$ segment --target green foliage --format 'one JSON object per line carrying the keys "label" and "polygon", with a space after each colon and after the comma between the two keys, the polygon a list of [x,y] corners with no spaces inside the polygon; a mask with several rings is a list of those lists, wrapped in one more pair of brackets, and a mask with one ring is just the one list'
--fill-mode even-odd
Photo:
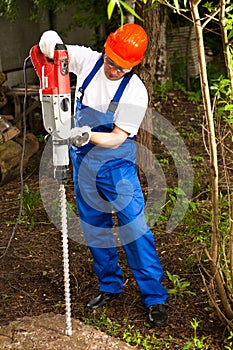
{"label": "green foliage", "polygon": [[157,83],[154,87],[154,94],[158,100],[165,102],[167,101],[169,94],[169,92],[174,91],[180,91],[186,96],[187,96],[188,101],[191,101],[200,103],[202,99],[201,95],[201,91],[199,81],[198,83],[196,79],[192,79],[191,81],[190,90],[187,90],[184,84],[179,82],[180,81],[176,81],[173,83],[170,81],[168,81],[164,84]]}
{"label": "green foliage", "polygon": [[209,13],[213,11],[213,2],[212,1],[210,2],[207,1],[207,2],[203,4],[203,8],[206,8]]}
{"label": "green foliage", "polygon": [[[69,24],[65,27],[61,28],[60,34],[63,35],[77,27],[88,27],[93,29],[93,34],[89,39],[92,44],[93,49],[101,50],[102,49],[107,35],[119,25],[121,21],[119,11],[114,11],[114,16],[112,16],[111,21],[108,20],[107,15],[107,0],[88,0],[90,1],[82,0],[77,1],[69,0],[31,0],[31,9],[27,19],[36,22],[40,22],[42,18],[43,18],[49,14],[51,19],[54,15],[58,16],[68,10],[72,11]],[[3,0],[0,4],[0,17],[5,17],[8,19],[13,20],[25,14],[22,14],[17,10],[21,7],[20,0]],[[53,23],[50,24],[52,27]]]}
{"label": "green foliage", "polygon": [[174,85],[169,81],[168,81],[164,84],[157,83],[154,87],[154,93],[156,97],[160,100],[164,102],[166,102],[168,98],[168,93],[173,89]]}
{"label": "green foliage", "polygon": [[[181,188],[174,186],[176,187],[169,187],[165,188],[167,195],[166,201],[162,208],[161,213],[157,221],[157,226],[161,229],[163,229],[171,215],[177,200],[178,195],[180,199],[180,203],[179,210],[177,210],[176,215],[177,222],[179,221],[179,217],[181,218],[180,221],[183,219],[184,213],[186,211],[189,204],[189,201],[184,192]],[[151,221],[153,217],[153,214],[148,215],[148,212],[147,214]],[[158,213],[158,211],[156,212],[154,213]]]}
{"label": "green foliage", "polygon": [[188,101],[199,102],[201,102],[202,98],[201,95],[201,91],[199,83],[198,85],[196,79],[192,80],[193,83],[190,86],[190,90],[187,90],[184,84],[179,83],[179,81],[174,82],[174,89],[182,91],[187,97]]}
{"label": "green foliage", "polygon": [[38,206],[42,203],[39,191],[33,192],[32,193],[27,184],[26,185],[25,183],[23,196],[19,195],[20,200],[22,197],[22,213],[20,221],[31,229],[33,229],[33,228],[35,224],[35,215],[38,209]]}
{"label": "green foliage", "polygon": [[106,333],[112,336],[118,336],[121,330],[121,325],[112,321],[106,314],[106,310],[105,307],[99,316],[99,317],[96,315],[94,315],[93,319],[84,318],[84,322],[89,325],[93,326],[97,329],[100,330],[104,329]]}
{"label": "green foliage", "polygon": [[187,280],[176,275],[170,275],[172,274],[168,271],[166,271],[167,275],[169,279],[173,284],[174,288],[172,289],[168,289],[168,293],[176,296],[180,298],[181,298],[186,294],[197,295],[189,290],[188,291],[188,287],[190,287],[190,282],[187,281]]}
{"label": "green foliage", "polygon": [[228,336],[227,341],[228,344],[223,347],[227,350],[232,350],[233,346],[233,331],[230,331],[230,335]]}
{"label": "green foliage", "polygon": [[230,80],[226,78],[225,79],[223,75],[220,75],[218,79],[216,79],[213,81],[213,85],[211,86],[211,90],[212,90],[219,103],[219,104],[224,105],[228,103],[229,99],[230,96],[231,98],[231,91]]}
{"label": "green foliage", "polygon": [[[22,211],[21,216],[19,220],[19,223],[24,225],[27,227],[31,230],[33,229],[36,223],[35,219],[38,215],[38,209],[42,202],[39,191],[33,192],[32,193],[27,184],[25,184],[24,188],[24,192],[22,196],[20,193],[18,197],[22,205]],[[15,221],[7,221],[8,226],[10,224],[15,224]]]}
{"label": "green foliage", "polygon": [[54,306],[54,307],[59,308],[63,308],[63,310],[66,306],[64,303],[64,301],[58,301]]}
{"label": "green foliage", "polygon": [[194,332],[193,339],[189,340],[186,344],[182,349],[183,350],[194,350],[201,349],[205,350],[209,349],[209,348],[208,344],[205,344],[205,339],[204,335],[200,340],[197,336],[197,328],[199,327],[199,323],[194,317],[191,322],[191,326],[192,326]]}
{"label": "green foliage", "polygon": [[[53,12],[56,13],[61,13],[66,8],[66,4],[67,5],[73,4],[71,0],[62,1],[60,0],[32,0],[31,12],[30,19],[35,21],[39,21],[48,10]],[[1,0],[0,5],[0,17],[5,17],[9,20],[14,20],[18,17],[22,15],[19,11],[19,10],[21,6],[21,2],[18,0]]]}
{"label": "green foliage", "polygon": [[60,13],[65,9],[67,5],[71,4],[71,1],[66,1],[54,0],[50,1],[46,0],[33,0],[33,13],[31,16],[31,20],[39,20],[39,18],[44,12],[45,11],[51,11],[55,13]]}
{"label": "green foliage", "polygon": [[[35,223],[35,222],[34,218],[39,205],[42,203],[41,200],[40,193],[39,191],[33,192],[32,193],[27,184],[25,184],[24,188],[24,192],[22,198],[22,205],[23,203],[22,210],[22,216],[21,220],[32,229],[34,227]],[[21,195],[19,195],[20,200],[21,199]]]}
{"label": "green foliage", "polygon": [[37,138],[40,143],[44,143],[45,141],[45,136],[41,134],[37,135]]}
{"label": "green foliage", "polygon": [[[190,339],[185,338],[186,344],[181,348],[179,343],[176,343],[170,334],[167,338],[163,337],[158,337],[157,332],[151,332],[150,330],[151,326],[145,321],[144,326],[149,329],[148,333],[144,332],[144,333],[126,318],[124,318],[121,324],[112,321],[106,314],[106,308],[100,314],[96,314],[91,318],[84,318],[84,323],[92,326],[99,330],[105,331],[108,335],[117,337],[134,347],[146,350],[156,350],[174,349],[191,350],[195,350],[199,349],[206,350],[210,347],[205,343],[206,338],[204,336],[200,339],[197,334],[197,330],[201,323],[194,318],[190,322],[193,329],[193,337]],[[231,341],[231,339],[229,336],[229,341]],[[231,348],[226,347],[227,350]],[[229,342],[229,346],[231,343]]]}
{"label": "green foliage", "polygon": [[213,85],[211,86],[211,90],[213,91],[215,95],[218,108],[217,109],[217,115],[224,115],[227,122],[233,124],[233,103],[231,87],[231,82],[229,79],[225,78],[221,75],[219,78],[214,81],[213,80]]}
{"label": "green foliage", "polygon": [[142,21],[143,21],[143,19],[124,1],[120,0],[109,0],[107,8],[108,19],[110,20],[112,16],[114,10],[116,6],[117,6],[120,12],[121,21],[121,25],[125,24],[124,23],[124,15],[123,8],[130,13],[135,17]]}
{"label": "green foliage", "polygon": [[5,294],[7,293],[2,293],[1,295],[1,299],[5,300],[10,297],[8,296],[10,295]]}
{"label": "green foliage", "polygon": [[225,24],[225,28],[228,33],[228,40],[231,40],[233,37],[233,25],[232,27],[233,19],[233,6],[229,1],[227,5],[226,3],[226,16],[224,26]]}
{"label": "green foliage", "polygon": [[171,61],[171,65],[172,81],[174,82],[178,82],[181,84],[185,85],[186,81],[186,68],[188,57],[180,57],[180,52],[178,48],[174,53],[172,58]]}
{"label": "green foliage", "polygon": [[[123,339],[126,343],[137,344],[135,345],[140,345],[142,342],[143,337],[139,329],[136,329],[134,325],[128,324],[126,329],[124,330],[123,335]],[[126,324],[127,323],[127,319],[125,319]]]}
{"label": "green foliage", "polygon": [[[106,309],[104,309],[100,315],[94,315],[93,319],[84,318],[84,323],[92,326],[99,330],[105,331],[108,335],[113,336],[120,338],[127,343],[145,350],[161,349],[162,350],[170,348],[170,343],[172,343],[172,338],[170,335],[168,339],[160,339],[162,338],[157,339],[156,335],[152,333],[153,334],[143,334],[140,329],[136,328],[134,324],[129,323],[128,319],[124,318],[121,324],[114,322],[106,315]],[[150,325],[148,323],[144,323],[146,327],[150,328]]]}
{"label": "green foliage", "polygon": [[3,17],[11,21],[14,21],[16,18],[16,14],[18,9],[17,0],[1,0],[0,3],[0,17]]}
{"label": "green foliage", "polygon": [[108,21],[106,13],[107,13],[107,5],[106,1],[102,0],[92,0],[88,1],[83,0],[75,2],[70,24],[66,29],[66,32],[78,27],[81,28],[86,26],[93,29],[93,33],[89,39],[92,44],[93,49],[102,50],[104,44],[106,39],[105,34],[99,28],[104,28],[107,35],[114,28],[119,25],[120,20],[118,15],[110,22]]}
{"label": "green foliage", "polygon": [[151,210],[145,210],[145,219],[147,223],[150,227],[153,227],[157,221],[158,219],[159,214],[161,214],[161,206],[159,202],[155,202],[155,203],[152,208],[149,209]]}

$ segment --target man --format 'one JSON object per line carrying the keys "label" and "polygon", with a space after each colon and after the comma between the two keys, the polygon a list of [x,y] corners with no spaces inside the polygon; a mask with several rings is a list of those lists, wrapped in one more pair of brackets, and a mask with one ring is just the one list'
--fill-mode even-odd
{"label": "man", "polygon": [[[99,281],[99,295],[92,299],[87,305],[89,309],[93,310],[103,307],[121,295],[123,288],[123,281],[122,272],[118,262],[116,239],[112,231],[114,224],[112,214],[114,210],[118,223],[118,236],[126,255],[127,260],[141,293],[141,300],[148,310],[149,321],[152,325],[160,327],[165,325],[167,321],[167,315],[165,304],[168,294],[165,288],[161,283],[163,276],[163,270],[156,251],[153,235],[146,223],[144,217],[144,198],[137,175],[136,166],[136,148],[134,140],[145,114],[148,102],[148,95],[144,85],[137,75],[132,73],[132,69],[142,61],[148,44],[147,34],[141,26],[136,24],[126,24],[109,35],[102,53],[97,52],[83,46],[75,45],[67,45],[69,56],[69,70],[77,76],[75,115],[74,123],[77,128],[88,126],[91,128],[87,142],[80,147],[71,146],[70,153],[73,166],[74,187],[80,220],[86,242],[93,256],[94,264],[94,269]],[[46,56],[53,58],[55,44],[63,42],[55,31],[47,31],[42,35],[39,45],[41,50]]]}

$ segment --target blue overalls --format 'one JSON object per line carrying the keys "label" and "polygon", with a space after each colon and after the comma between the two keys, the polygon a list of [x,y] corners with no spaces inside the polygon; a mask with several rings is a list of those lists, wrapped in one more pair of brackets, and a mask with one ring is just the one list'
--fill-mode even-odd
{"label": "blue overalls", "polygon": [[[121,293],[123,288],[123,280],[122,271],[118,263],[118,258],[116,238],[113,233],[114,223],[112,213],[114,209],[118,223],[118,236],[126,255],[129,266],[140,289],[142,302],[148,307],[155,304],[164,304],[167,298],[167,292],[161,283],[163,276],[163,270],[157,254],[153,236],[144,219],[144,199],[136,169],[136,147],[133,138],[128,137],[117,149],[113,149],[96,146],[90,142],[86,145],[78,148],[71,146],[70,152],[73,168],[74,187],[80,220],[85,239],[94,259],[94,270],[98,278],[100,292]],[[80,127],[86,125],[90,126],[93,131],[112,132],[114,112],[126,86],[132,75],[125,75],[106,113],[103,113],[82,104],[82,99],[86,88],[103,63],[102,56],[97,62],[91,72],[84,81],[80,90],[80,95],[77,99],[75,117],[75,126]]]}

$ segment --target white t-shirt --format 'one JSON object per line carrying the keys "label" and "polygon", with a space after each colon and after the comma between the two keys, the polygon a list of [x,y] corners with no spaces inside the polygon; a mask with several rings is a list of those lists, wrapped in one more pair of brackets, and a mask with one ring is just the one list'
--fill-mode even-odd
{"label": "white t-shirt", "polygon": [[[148,96],[147,91],[144,85],[137,75],[133,74],[123,93],[114,116],[114,124],[123,130],[129,133],[131,137],[137,134],[140,125],[144,117],[147,108],[148,100]],[[106,112],[110,102],[113,98],[123,78],[119,80],[113,81],[106,78],[104,71],[104,67],[102,66],[93,78],[84,93],[83,104],[89,107],[94,108],[102,112]],[[69,66],[69,70],[77,76],[75,99],[76,100],[78,89],[81,87],[83,82],[93,68],[97,60],[100,58],[101,54],[86,47],[75,45],[67,45],[67,48],[71,57]]]}

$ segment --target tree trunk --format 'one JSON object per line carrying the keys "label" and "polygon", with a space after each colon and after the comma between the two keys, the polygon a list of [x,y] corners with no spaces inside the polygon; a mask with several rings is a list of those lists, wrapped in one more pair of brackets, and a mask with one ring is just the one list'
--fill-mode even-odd
{"label": "tree trunk", "polygon": [[218,169],[217,148],[213,115],[210,96],[209,88],[206,65],[205,53],[203,35],[203,30],[199,14],[197,1],[190,0],[190,5],[194,23],[196,34],[198,52],[199,60],[200,76],[202,93],[205,112],[205,116],[207,121],[210,158],[211,191],[213,211],[212,224],[212,233],[213,237],[211,254],[214,264],[217,263],[218,257],[218,225],[219,217],[218,213],[219,207],[218,180]]}
{"label": "tree trunk", "polygon": [[[230,82],[230,89],[231,93],[229,97],[231,105],[233,102],[233,69],[232,62],[231,45],[228,39],[228,32],[230,29],[226,23],[226,7],[229,3],[225,0],[220,0],[220,11],[219,20],[221,31],[222,39],[225,64],[227,71],[227,75]],[[229,230],[229,242],[230,262],[229,266],[230,270],[231,281],[230,286],[233,282],[233,193],[231,190],[231,195],[229,199],[229,217],[230,221]],[[233,118],[233,112],[231,109],[229,112],[229,119],[232,120]]]}
{"label": "tree trunk", "polygon": [[[127,23],[134,23],[134,15],[133,15],[129,12],[127,11],[125,14],[124,22]],[[131,8],[135,10],[135,0],[125,0],[125,3]]]}
{"label": "tree trunk", "polygon": [[[150,0],[146,5],[140,2],[140,6],[136,6],[135,10],[137,14],[142,17],[144,21],[143,24],[139,22],[143,27],[147,33],[148,37],[148,47],[146,52],[145,57],[141,64],[137,67],[136,72],[140,77],[144,83],[147,89],[149,97],[149,109],[151,106],[153,91],[153,86],[155,79],[156,66],[158,49],[158,45],[160,29],[160,23],[163,18],[164,14],[164,7],[157,3],[152,11],[143,11],[148,7],[152,5],[152,1]],[[151,116],[151,113],[147,113],[144,119],[140,129],[136,140],[145,147],[139,148],[138,157],[139,163],[144,170],[149,170],[149,171],[154,169],[154,163],[153,157],[151,152],[147,152],[147,150],[153,151],[153,128]]]}
{"label": "tree trunk", "polygon": [[[220,22],[219,20],[220,25],[222,38],[223,48],[224,57],[225,61],[225,65],[227,70],[228,79],[230,80],[231,91],[233,92],[233,70],[231,60],[231,52],[230,43],[228,39],[228,35],[226,27],[226,16],[225,18],[226,4],[227,4],[226,0],[220,0]],[[231,94],[232,99],[233,99],[233,95]]]}
{"label": "tree trunk", "polygon": [[162,6],[160,8],[159,33],[157,48],[157,58],[155,75],[156,81],[163,85],[167,82],[171,75],[170,69],[170,65],[168,61],[167,48],[167,25],[168,19],[167,8]]}

